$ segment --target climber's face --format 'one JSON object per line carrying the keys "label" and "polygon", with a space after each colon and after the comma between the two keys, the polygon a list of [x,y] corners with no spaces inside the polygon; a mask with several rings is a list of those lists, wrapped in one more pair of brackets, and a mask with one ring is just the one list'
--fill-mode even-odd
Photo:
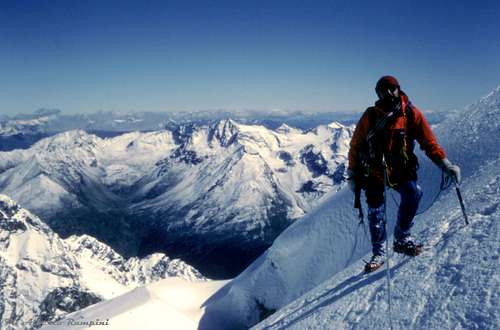
{"label": "climber's face", "polygon": [[381,100],[386,99],[393,100],[398,98],[399,96],[399,88],[396,86],[387,86],[387,88],[382,89],[379,91],[378,92],[378,96]]}

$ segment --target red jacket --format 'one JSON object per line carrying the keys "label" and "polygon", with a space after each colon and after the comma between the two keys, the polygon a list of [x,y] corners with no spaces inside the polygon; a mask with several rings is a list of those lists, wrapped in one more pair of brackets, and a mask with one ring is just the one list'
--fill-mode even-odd
{"label": "red jacket", "polygon": [[[406,111],[401,111],[401,115],[388,123],[384,130],[388,133],[390,137],[385,145],[379,147],[384,150],[384,153],[389,153],[391,149],[392,137],[397,130],[405,130],[405,141],[406,153],[413,154],[414,141],[416,140],[429,158],[435,162],[445,158],[445,153],[442,147],[438,143],[427,121],[421,111],[412,105],[410,111],[413,111],[411,121],[406,115]],[[350,143],[350,148],[348,156],[349,160],[348,168],[353,171],[356,171],[359,159],[359,153],[366,142],[367,135],[370,130],[385,114],[382,102],[378,101],[375,106],[367,109],[359,120]],[[405,94],[401,92],[402,109],[405,110],[410,101]]]}

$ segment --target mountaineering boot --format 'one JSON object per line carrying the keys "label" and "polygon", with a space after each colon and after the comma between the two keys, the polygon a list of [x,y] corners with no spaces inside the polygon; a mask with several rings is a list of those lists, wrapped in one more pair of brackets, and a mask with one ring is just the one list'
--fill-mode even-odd
{"label": "mountaineering boot", "polygon": [[384,256],[382,255],[373,255],[370,261],[365,264],[365,269],[364,269],[366,273],[370,273],[376,270],[381,267],[384,263]]}
{"label": "mountaineering boot", "polygon": [[397,240],[395,240],[393,244],[393,248],[394,252],[404,254],[410,256],[417,256],[422,252],[423,248],[424,247],[420,244],[415,244],[411,238],[412,237],[406,237],[408,238]]}

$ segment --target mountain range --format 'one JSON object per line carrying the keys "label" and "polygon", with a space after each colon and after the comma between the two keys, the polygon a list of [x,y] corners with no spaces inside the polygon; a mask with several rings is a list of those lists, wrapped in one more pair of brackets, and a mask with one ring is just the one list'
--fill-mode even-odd
{"label": "mountain range", "polygon": [[38,215],[56,232],[64,238],[74,235],[90,235],[109,245],[124,257],[144,256],[158,251],[181,258],[211,278],[226,278],[236,275],[269,246],[286,227],[309,211],[326,192],[335,191],[343,187],[348,146],[354,126],[345,126],[335,122],[305,131],[285,125],[273,130],[257,125],[246,125],[227,119],[207,125],[188,124],[153,132],[133,132],[110,138],[102,138],[82,130],[68,131],[41,140],[29,148],[0,153],[0,191]]}

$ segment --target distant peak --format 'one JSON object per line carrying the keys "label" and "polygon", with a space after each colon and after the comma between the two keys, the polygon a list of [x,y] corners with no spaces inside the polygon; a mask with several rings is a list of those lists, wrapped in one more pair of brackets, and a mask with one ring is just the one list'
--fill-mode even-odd
{"label": "distant peak", "polygon": [[5,211],[10,210],[16,208],[18,208],[18,206],[16,202],[6,195],[0,194],[0,211]]}
{"label": "distant peak", "polygon": [[482,100],[480,101],[487,100],[494,98],[499,98],[500,100],[500,85],[499,85],[495,88],[489,93],[480,99]]}
{"label": "distant peak", "polygon": [[496,107],[500,106],[500,85],[499,85],[495,88],[489,93],[478,100],[478,101],[467,107],[469,109],[476,107],[483,108],[487,108]]}
{"label": "distant peak", "polygon": [[338,129],[345,128],[345,126],[337,122],[333,122],[327,125],[330,128],[334,129]]}
{"label": "distant peak", "polygon": [[228,118],[229,119],[224,119],[219,121],[215,126],[213,130],[211,130],[211,137],[214,137],[219,140],[222,146],[228,146],[233,143],[236,139],[238,134],[239,128],[239,124],[233,120]]}
{"label": "distant peak", "polygon": [[62,139],[70,137],[70,138],[77,137],[81,137],[89,135],[87,132],[81,129],[78,129],[74,130],[66,131],[55,135],[51,138],[54,140]]}
{"label": "distant peak", "polygon": [[37,110],[33,113],[37,116],[54,116],[62,114],[60,109],[53,109],[41,108]]}
{"label": "distant peak", "polygon": [[31,228],[36,228],[46,233],[52,232],[41,220],[27,210],[23,208],[14,200],[6,195],[0,194],[0,231],[4,231],[12,233],[19,231],[23,232]]}
{"label": "distant peak", "polygon": [[279,130],[289,130],[291,127],[285,123],[283,123],[276,129]]}
{"label": "distant peak", "polygon": [[100,138],[93,134],[90,134],[85,131],[86,130],[78,129],[60,133],[46,139],[40,141],[35,145],[42,146],[48,146],[52,147],[59,146],[66,148],[77,146],[81,146],[85,144],[94,144]]}
{"label": "distant peak", "polygon": [[296,128],[290,126],[284,123],[283,122],[276,130],[277,132],[284,133],[296,132],[300,132],[300,130]]}
{"label": "distant peak", "polygon": [[219,121],[219,125],[227,126],[227,125],[236,127],[239,126],[239,123],[238,123],[234,120],[231,118],[224,118],[226,119],[222,119]]}

